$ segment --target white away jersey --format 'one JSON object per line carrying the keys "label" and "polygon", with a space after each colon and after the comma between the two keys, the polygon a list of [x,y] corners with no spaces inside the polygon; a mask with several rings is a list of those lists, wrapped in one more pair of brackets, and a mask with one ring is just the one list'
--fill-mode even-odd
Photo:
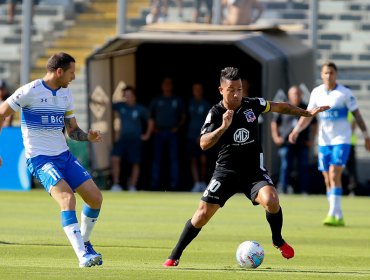
{"label": "white away jersey", "polygon": [[6,100],[12,109],[16,111],[21,110],[21,127],[26,158],[31,158],[40,155],[53,156],[61,154],[68,149],[65,137],[62,131],[64,126],[64,118],[70,118],[74,117],[73,109],[73,101],[71,91],[67,88],[60,88],[57,90],[52,90],[40,79],[24,85],[18,89]]}
{"label": "white away jersey", "polygon": [[338,84],[332,91],[325,90],[325,85],[321,85],[313,89],[307,109],[311,109],[315,107],[328,105],[332,109],[318,114],[320,120],[318,144],[322,146],[344,144],[350,144],[351,132],[351,128],[347,119],[348,111],[352,112],[358,108],[357,102],[350,89],[347,88],[342,85]]}

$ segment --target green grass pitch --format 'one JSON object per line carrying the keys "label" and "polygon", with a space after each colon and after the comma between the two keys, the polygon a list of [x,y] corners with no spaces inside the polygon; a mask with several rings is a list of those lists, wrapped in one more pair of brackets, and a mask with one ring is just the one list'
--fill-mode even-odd
{"label": "green grass pitch", "polygon": [[[242,195],[235,195],[216,215],[184,252],[179,266],[174,268],[163,268],[161,264],[166,259],[177,240],[186,220],[191,217],[198,204],[200,194],[184,193],[161,193],[157,192],[119,193],[104,192],[103,208],[92,238],[95,249],[103,254],[104,266],[81,269],[61,227],[58,206],[45,192],[37,189],[27,193],[0,192],[0,279],[177,279],[210,279],[214,280],[239,279],[370,279],[370,197],[343,197],[343,205],[347,226],[343,228],[324,227],[320,224],[327,212],[328,204],[325,196],[280,196],[284,217],[283,237],[295,248],[296,256],[290,260],[283,259],[278,251],[271,246],[270,232],[263,209],[259,206],[255,207]],[[265,248],[265,258],[261,266],[254,270],[245,270],[238,267],[235,258],[235,252],[238,244],[246,240],[257,240]],[[77,211],[81,210],[82,202],[79,198]]]}

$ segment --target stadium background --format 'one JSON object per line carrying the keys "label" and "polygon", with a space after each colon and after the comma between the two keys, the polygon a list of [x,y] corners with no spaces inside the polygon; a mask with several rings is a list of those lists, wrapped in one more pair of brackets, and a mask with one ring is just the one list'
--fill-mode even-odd
{"label": "stadium background", "polygon": [[[317,48],[310,49],[312,42],[310,37],[312,25],[310,19],[310,5],[316,1],[305,0],[275,1],[260,0],[264,5],[264,11],[261,18],[256,24],[260,26],[292,25],[296,28],[288,28],[289,40],[296,39],[300,47],[312,53],[313,60],[295,66],[299,69],[305,69],[313,72],[306,75],[308,91],[316,84],[320,83],[319,68],[322,62],[328,59],[334,60],[339,68],[339,81],[352,89],[358,100],[365,121],[370,128],[370,101],[368,97],[370,89],[370,44],[368,40],[370,33],[370,1],[361,0],[345,1],[319,1],[317,32]],[[42,0],[35,6],[31,34],[31,69],[30,80],[42,77],[45,71],[46,60],[52,54],[62,50],[73,55],[77,60],[77,78],[71,85],[75,97],[77,118],[81,127],[87,129],[91,120],[89,101],[96,87],[88,73],[87,61],[104,58],[110,47],[116,51],[129,50],[138,43],[134,39],[121,41],[126,43],[120,46],[114,45],[114,41],[120,43],[117,24],[117,1],[109,0]],[[20,85],[22,16],[21,5],[17,6],[14,24],[8,25],[6,21],[7,8],[3,0],[0,7],[0,78],[6,80],[12,91]],[[138,89],[139,101],[147,104],[149,100],[143,71],[150,63],[145,59],[133,59],[129,61],[121,61],[123,74],[126,68],[134,71],[126,71],[125,81],[107,76],[105,82],[110,84],[103,94],[109,104],[113,95],[127,82],[135,85]],[[125,32],[127,36],[142,33],[145,26],[145,16],[149,12],[150,0],[129,0],[121,2],[126,2]],[[98,162],[93,153],[89,153],[85,143],[71,143],[71,148],[85,164],[90,164],[93,172],[101,182],[102,188],[107,188],[109,173],[107,164],[93,165]],[[360,181],[364,187],[369,187],[369,178],[370,162],[369,155],[364,152],[362,134],[357,130],[358,137],[357,154]],[[259,27],[254,30],[224,30],[215,35],[218,39],[212,43],[212,48],[222,51],[231,46],[219,43],[230,34],[243,34],[248,37],[258,36],[262,37],[267,36]],[[169,17],[168,21],[177,23],[191,20],[192,0],[184,0],[184,13],[182,19],[178,18],[174,0],[170,2]],[[272,174],[277,174],[276,152],[267,133],[264,139],[266,158],[274,159],[268,164]],[[148,31],[159,43],[159,49],[147,50],[142,46],[142,51],[148,55],[152,51],[153,57],[162,52],[161,45],[161,34],[188,33],[176,31],[176,26],[170,31]],[[265,91],[261,80],[253,81],[263,75],[252,76],[252,95],[260,93],[265,98],[273,98],[272,92]],[[275,61],[246,59],[262,73]],[[215,57],[207,60],[206,77],[214,79],[218,72],[212,66],[212,61],[219,59],[215,50]],[[193,53],[202,52],[202,45],[193,45],[193,50],[183,49],[180,40],[174,43],[181,57],[181,52]],[[238,38],[233,38],[231,45],[236,44],[235,51],[252,59],[254,55],[242,48]],[[199,32],[193,29],[190,34],[198,34],[212,33],[199,28]],[[108,157],[108,145],[104,155],[100,155],[99,159]],[[215,81],[210,81],[209,88],[210,94]],[[288,83],[281,85],[282,90],[286,91]],[[181,60],[174,67],[182,69]],[[268,132],[267,125],[262,124],[262,130]],[[166,61],[167,57],[162,53],[161,59]],[[301,74],[299,70],[295,70],[295,75]],[[187,91],[180,94],[186,98]]]}

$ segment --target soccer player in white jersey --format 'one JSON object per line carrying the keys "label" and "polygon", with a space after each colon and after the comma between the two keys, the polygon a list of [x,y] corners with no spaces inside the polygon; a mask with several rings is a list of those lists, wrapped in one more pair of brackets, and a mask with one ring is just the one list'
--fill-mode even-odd
{"label": "soccer player in white jersey", "polygon": [[[358,125],[364,135],[366,151],[370,151],[370,138],[364,121],[360,113],[356,100],[351,91],[351,90],[336,82],[337,74],[337,66],[332,62],[327,62],[322,65],[321,74],[323,84],[313,89],[307,110],[317,106],[328,105],[332,108],[319,114],[320,123],[318,141],[318,168],[322,173],[324,177],[329,205],[329,209],[327,217],[323,221],[323,225],[334,226],[344,226],[344,221],[341,206],[342,187],[341,178],[343,169],[347,161],[350,151],[351,127],[348,121],[347,116],[348,111],[352,112]],[[295,143],[299,133],[306,128],[313,118],[301,117],[295,128],[289,136],[289,141]]]}
{"label": "soccer player in white jersey", "polygon": [[[90,236],[98,217],[102,202],[102,195],[99,189],[93,181],[89,173],[69,151],[63,131],[64,126],[70,138],[79,141],[102,142],[101,132],[90,130],[87,134],[79,128],[75,118],[72,94],[68,86],[71,81],[75,79],[75,60],[72,56],[61,52],[50,57],[47,63],[47,73],[43,78],[31,82],[17,89],[0,107],[0,130],[4,118],[21,109],[21,128],[28,168],[32,175],[36,177],[59,205],[61,209],[61,222],[64,230],[79,260],[79,267],[88,267],[102,264],[102,256],[94,250],[90,242]],[[76,204],[75,191],[81,196],[85,203],[81,215],[81,226],[79,225],[76,214]]]}

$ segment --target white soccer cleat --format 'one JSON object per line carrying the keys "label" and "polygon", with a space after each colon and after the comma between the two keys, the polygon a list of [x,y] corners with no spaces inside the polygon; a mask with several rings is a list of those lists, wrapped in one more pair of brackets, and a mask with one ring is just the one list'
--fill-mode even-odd
{"label": "white soccer cleat", "polygon": [[101,262],[101,256],[85,253],[81,259],[80,258],[79,267],[81,268],[94,266],[99,263],[100,260]]}

